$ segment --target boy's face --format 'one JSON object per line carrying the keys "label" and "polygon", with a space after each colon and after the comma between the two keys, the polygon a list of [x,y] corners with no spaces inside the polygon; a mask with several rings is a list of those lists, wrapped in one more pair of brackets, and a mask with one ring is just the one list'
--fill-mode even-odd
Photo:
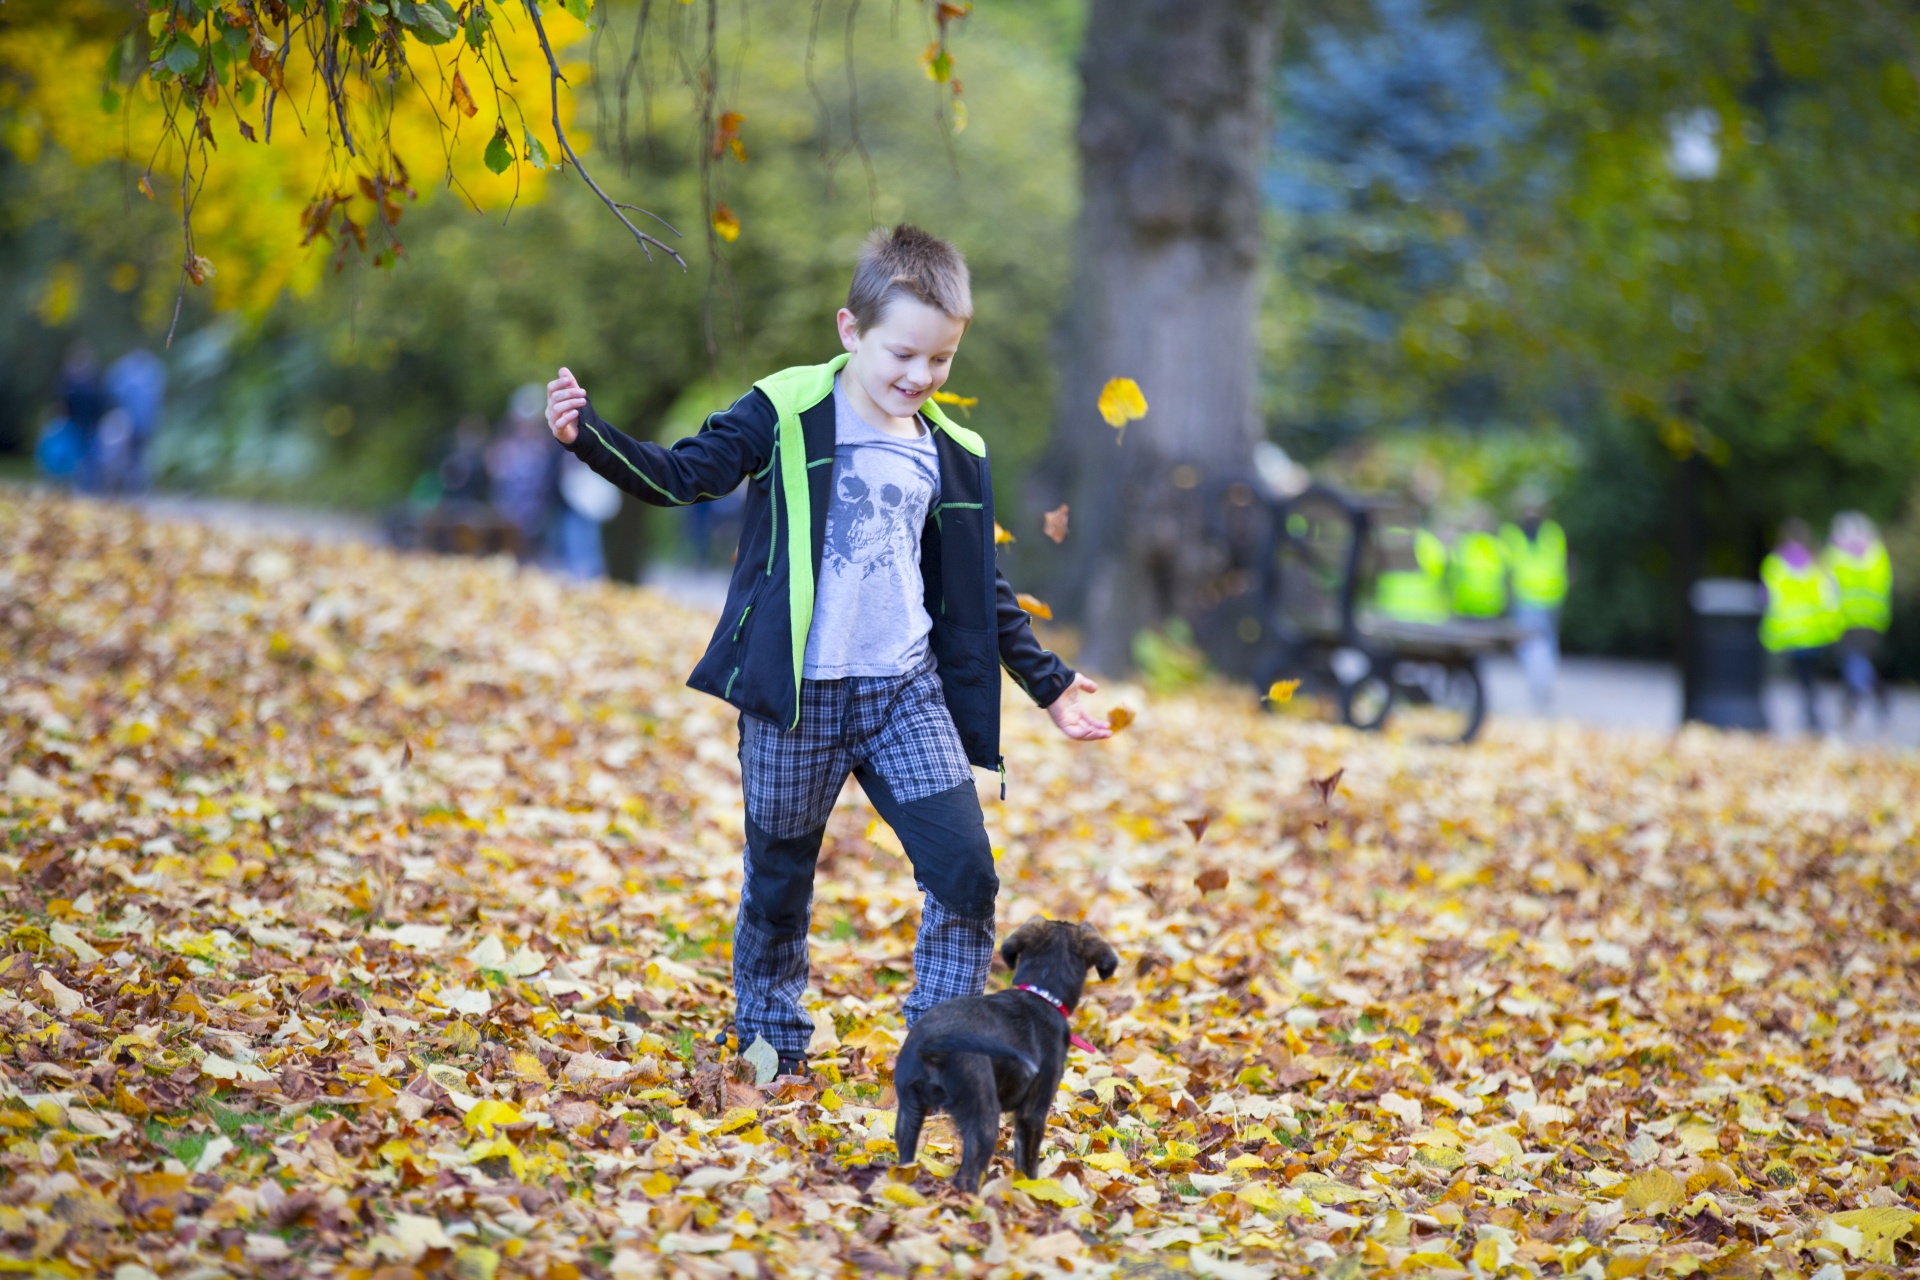
{"label": "boy's face", "polygon": [[879,319],[862,334],[851,311],[841,308],[836,319],[845,350],[852,354],[846,370],[879,408],[893,418],[911,418],[947,379],[957,348],[966,328],[966,323],[916,299],[895,297],[886,304]]}

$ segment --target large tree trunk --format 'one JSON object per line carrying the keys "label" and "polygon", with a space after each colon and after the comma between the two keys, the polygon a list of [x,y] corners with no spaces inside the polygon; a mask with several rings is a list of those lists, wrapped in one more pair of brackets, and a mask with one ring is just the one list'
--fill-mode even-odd
{"label": "large tree trunk", "polygon": [[[1072,503],[1073,532],[1053,594],[1084,627],[1083,664],[1096,671],[1124,671],[1133,635],[1176,614],[1189,620],[1215,659],[1235,638],[1233,597],[1252,598],[1218,535],[1223,504],[1246,501],[1259,425],[1257,347],[1262,168],[1268,145],[1268,92],[1278,0],[1094,0],[1081,67],[1085,93],[1079,130],[1083,192],[1075,295],[1062,327],[1062,383],[1055,435],[1035,497]],[[1129,424],[1120,443],[1095,407],[1103,383],[1121,375],[1137,380],[1150,407],[1146,419]]]}

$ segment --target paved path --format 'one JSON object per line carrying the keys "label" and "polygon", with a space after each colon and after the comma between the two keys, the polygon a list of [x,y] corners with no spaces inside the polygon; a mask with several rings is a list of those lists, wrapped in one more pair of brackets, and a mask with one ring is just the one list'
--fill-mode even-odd
{"label": "paved path", "polygon": [[[1595,726],[1663,730],[1675,728],[1680,723],[1681,683],[1677,669],[1665,663],[1586,657],[1567,657],[1563,662],[1552,706],[1543,714]],[[1920,747],[1920,689],[1897,685],[1892,691],[1888,725],[1870,724],[1838,734],[1843,741]],[[1489,660],[1484,666],[1491,715],[1533,717],[1542,714],[1532,707],[1523,675],[1516,660],[1506,657]],[[1790,679],[1770,680],[1764,694],[1765,713],[1774,732],[1798,737],[1803,733],[1800,689]],[[1836,682],[1819,687],[1818,703],[1823,725],[1830,731],[1841,722],[1842,695]]]}
{"label": "paved path", "polygon": [[[1679,725],[1681,698],[1678,671],[1664,663],[1570,656],[1563,663],[1553,705],[1545,714],[1599,727],[1668,730]],[[266,529],[324,542],[347,540],[378,542],[381,538],[378,520],[361,515],[180,495],[150,495],[137,501],[154,518],[194,520],[241,531]],[[717,613],[725,600],[725,572],[656,565],[648,571],[646,582],[686,605]],[[1905,686],[1893,690],[1891,724],[1839,735],[1846,740],[1920,748],[1920,688]],[[1518,663],[1508,657],[1490,660],[1484,668],[1492,716],[1535,717]],[[1789,680],[1771,682],[1765,697],[1769,722],[1777,733],[1800,734],[1799,690]],[[1822,722],[1831,728],[1839,723],[1841,699],[1837,685],[1821,688]]]}

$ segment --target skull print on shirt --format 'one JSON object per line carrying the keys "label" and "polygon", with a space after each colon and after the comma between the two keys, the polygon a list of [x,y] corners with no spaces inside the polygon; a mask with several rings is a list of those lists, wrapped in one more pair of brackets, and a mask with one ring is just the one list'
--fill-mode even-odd
{"label": "skull print on shirt", "polygon": [[911,439],[890,435],[859,419],[836,385],[836,434],[832,494],[825,521],[825,538],[803,673],[809,679],[905,674],[926,657],[931,620],[926,611],[920,565],[920,537],[939,489],[938,455],[930,431]]}

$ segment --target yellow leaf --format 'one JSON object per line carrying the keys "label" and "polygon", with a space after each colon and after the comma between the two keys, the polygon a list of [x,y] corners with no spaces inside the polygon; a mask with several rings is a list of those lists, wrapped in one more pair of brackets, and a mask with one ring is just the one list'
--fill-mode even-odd
{"label": "yellow leaf", "polygon": [[1429,1250],[1411,1253],[1401,1262],[1401,1269],[1405,1274],[1414,1275],[1424,1270],[1433,1270],[1463,1273],[1468,1269],[1458,1261],[1445,1253]]}
{"label": "yellow leaf", "polygon": [[888,1181],[881,1193],[881,1199],[893,1204],[908,1208],[921,1206],[927,1203],[926,1198],[911,1187],[899,1182]]}
{"label": "yellow leaf", "polygon": [[1015,1178],[1012,1182],[1013,1188],[1035,1199],[1065,1206],[1072,1206],[1079,1203],[1078,1199],[1057,1180],[1052,1178],[1034,1179]]}
{"label": "yellow leaf", "polygon": [[1337,1181],[1323,1174],[1303,1173],[1292,1180],[1291,1185],[1317,1203],[1335,1205],[1373,1199],[1373,1195]]}
{"label": "yellow leaf", "polygon": [[978,404],[978,397],[961,396],[949,391],[940,390],[934,392],[931,398],[937,403],[953,405],[962,409],[968,409]]}
{"label": "yellow leaf", "polygon": [[1149,409],[1137,382],[1130,378],[1119,377],[1108,381],[1099,394],[1097,406],[1102,418],[1111,426],[1122,430],[1129,421],[1143,418]]}
{"label": "yellow leaf", "polygon": [[1124,706],[1117,706],[1108,712],[1108,724],[1110,729],[1115,732],[1119,732],[1133,723],[1136,717],[1132,710]]}
{"label": "yellow leaf", "polygon": [[1234,1196],[1260,1212],[1271,1213],[1282,1211],[1285,1206],[1269,1184],[1262,1182],[1251,1182],[1234,1189]]}
{"label": "yellow leaf", "polygon": [[551,1078],[545,1066],[536,1055],[525,1051],[514,1053],[511,1058],[511,1069],[516,1078],[523,1081],[544,1084],[551,1084]]}
{"label": "yellow leaf", "polygon": [[1226,1167],[1230,1170],[1245,1170],[1270,1168],[1270,1163],[1255,1154],[1243,1154],[1228,1161]]}
{"label": "yellow leaf", "polygon": [[1858,1260],[1890,1264],[1895,1262],[1894,1244],[1908,1235],[1920,1218],[1920,1213],[1903,1207],[1883,1206],[1848,1211],[1832,1215],[1831,1220],[1843,1228],[1860,1234],[1860,1245],[1849,1247],[1848,1252]]}
{"label": "yellow leaf", "polygon": [[1266,699],[1270,704],[1281,705],[1290,702],[1301,683],[1299,679],[1274,681],[1267,690]]}
{"label": "yellow leaf", "polygon": [[1051,620],[1053,616],[1049,605],[1035,597],[1025,593],[1016,593],[1016,602],[1021,608],[1034,617]]}
{"label": "yellow leaf", "polygon": [[996,546],[1015,542],[1016,538],[996,521],[994,525],[994,540]]}
{"label": "yellow leaf", "polygon": [[678,1184],[678,1179],[663,1171],[657,1171],[641,1182],[641,1189],[650,1196],[659,1197],[669,1194]]}
{"label": "yellow leaf", "polygon": [[819,1104],[822,1109],[830,1113],[836,1112],[844,1105],[843,1101],[834,1090],[829,1089],[820,1096]]}
{"label": "yellow leaf", "polygon": [[1663,1212],[1684,1201],[1684,1184],[1673,1174],[1663,1169],[1644,1170],[1619,1186],[1620,1198],[1625,1207],[1652,1215]]}
{"label": "yellow leaf", "polygon": [[733,1133],[745,1129],[756,1122],[758,1118],[757,1112],[752,1107],[734,1107],[728,1109],[722,1119],[717,1131],[724,1134]]}
{"label": "yellow leaf", "polygon": [[523,1116],[513,1104],[493,1099],[484,1099],[466,1112],[463,1122],[468,1131],[478,1131],[491,1138],[496,1126],[521,1123]]}
{"label": "yellow leaf", "polygon": [[867,1049],[874,1052],[890,1052],[899,1047],[900,1041],[896,1033],[876,1023],[864,1027],[843,1038],[842,1043],[848,1047]]}
{"label": "yellow leaf", "polygon": [[715,206],[712,216],[712,227],[718,237],[729,243],[736,241],[741,233],[741,222],[725,202],[719,202]]}
{"label": "yellow leaf", "polygon": [[398,1165],[404,1163],[412,1163],[417,1167],[425,1164],[421,1154],[412,1144],[404,1140],[394,1139],[383,1144],[375,1151],[379,1158],[389,1164]]}
{"label": "yellow leaf", "polygon": [[1082,1163],[1090,1167],[1107,1172],[1129,1172],[1132,1166],[1127,1156],[1123,1153],[1115,1151],[1109,1151],[1090,1154],[1082,1158]]}

